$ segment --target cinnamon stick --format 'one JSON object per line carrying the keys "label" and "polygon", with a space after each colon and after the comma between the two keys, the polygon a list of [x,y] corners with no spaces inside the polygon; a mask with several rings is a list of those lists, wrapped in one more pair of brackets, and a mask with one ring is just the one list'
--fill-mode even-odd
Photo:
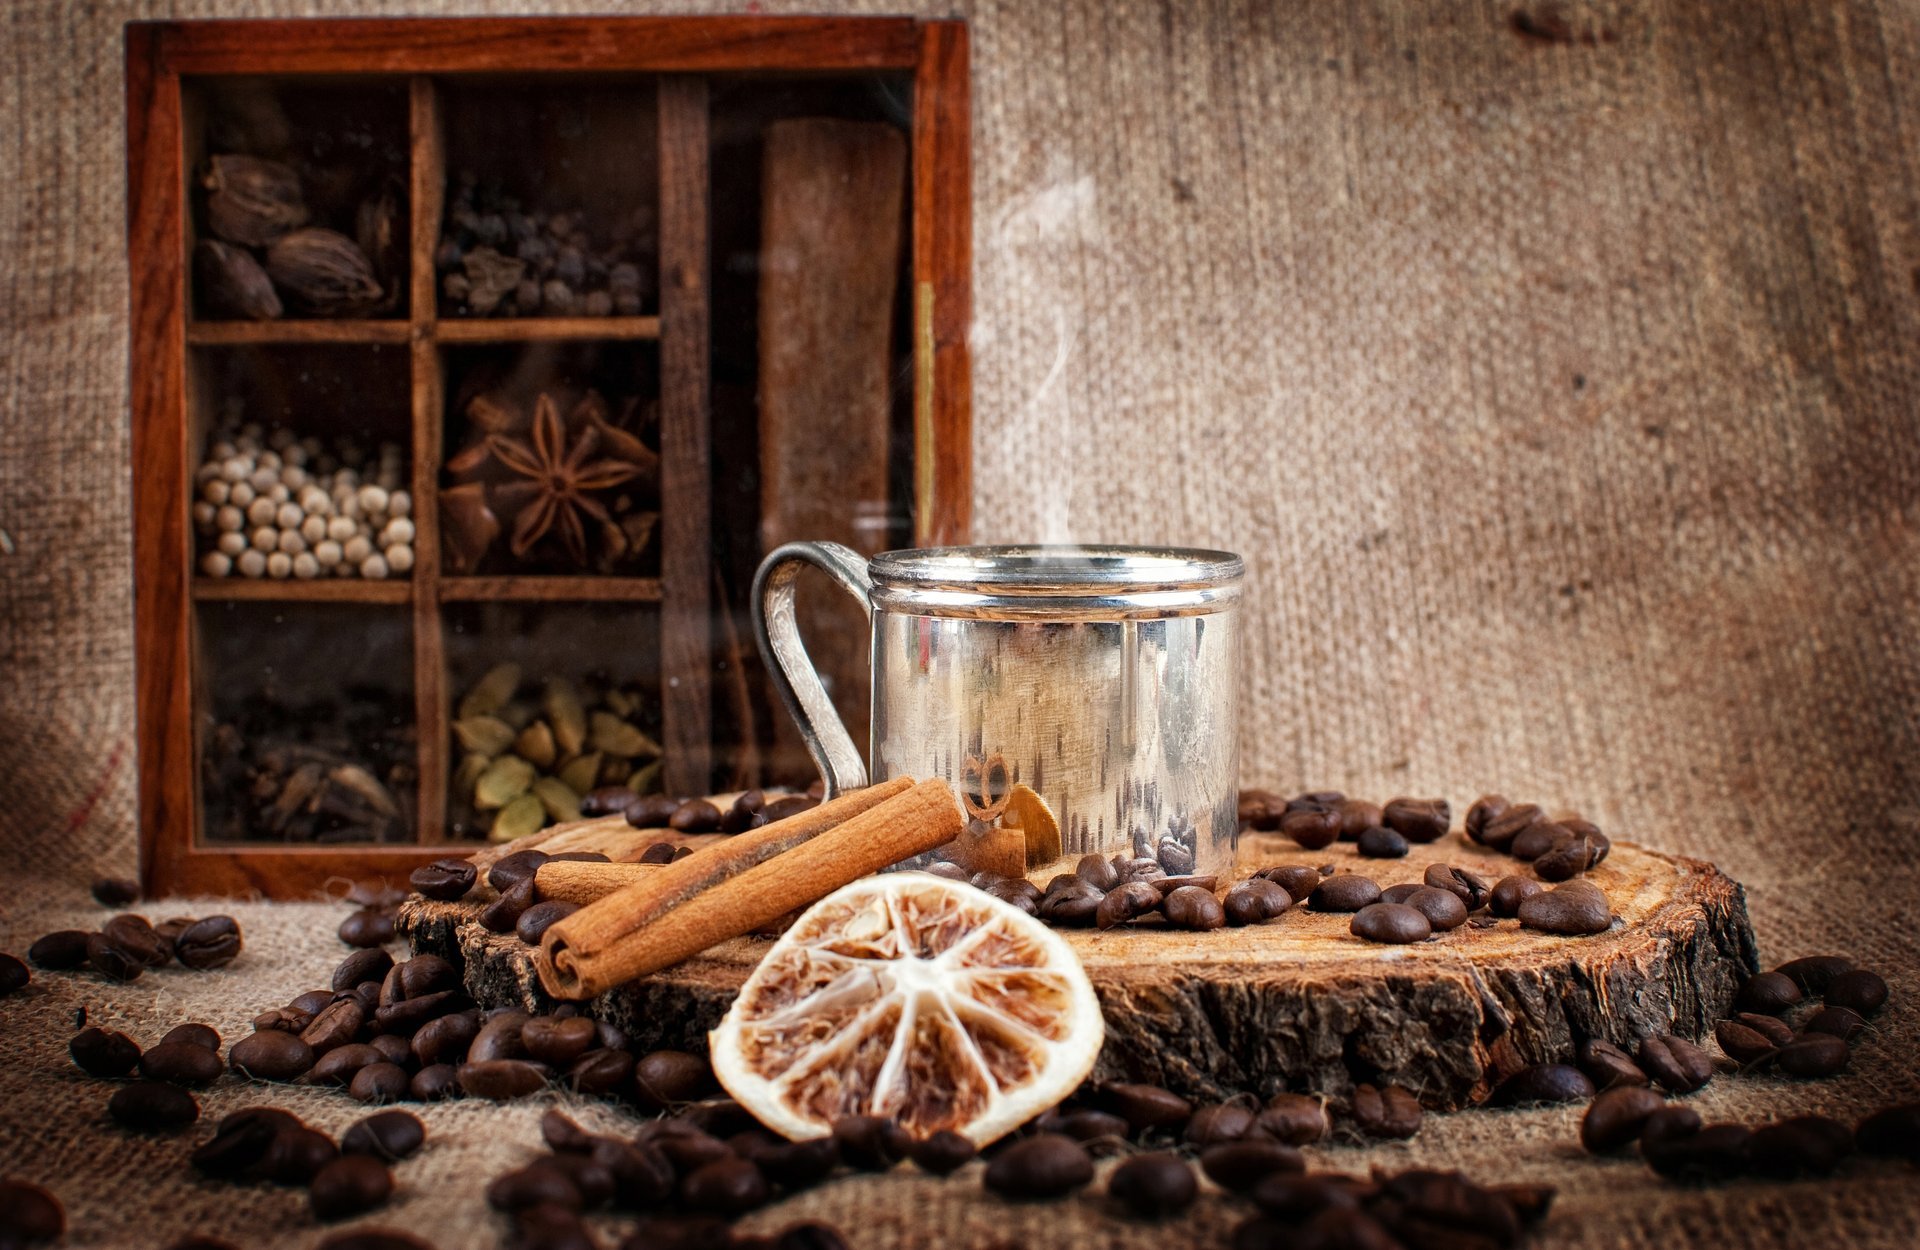
{"label": "cinnamon stick", "polygon": [[660,863],[552,861],[540,865],[535,874],[535,895],[541,901],[555,900],[585,904],[596,902],[624,888],[649,879],[668,866]]}
{"label": "cinnamon stick", "polygon": [[[804,840],[766,855],[743,870],[728,854],[751,833],[662,867],[657,873],[585,907],[548,929],[535,963],[546,991],[562,999],[584,999],[681,961],[728,938],[744,934],[865,875],[950,841],[963,827],[958,802],[945,782],[935,779],[894,789],[886,799]],[[813,810],[821,813],[864,790]],[[754,833],[765,834],[788,822],[778,822]]]}

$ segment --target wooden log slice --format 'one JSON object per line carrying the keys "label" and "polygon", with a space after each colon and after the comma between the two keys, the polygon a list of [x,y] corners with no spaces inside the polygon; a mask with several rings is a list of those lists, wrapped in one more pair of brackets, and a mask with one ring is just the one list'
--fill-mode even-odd
{"label": "wooden log slice", "polygon": [[[1477,1102],[1503,1076],[1528,1063],[1570,1059],[1580,1041],[1600,1036],[1627,1046],[1656,1031],[1701,1038],[1729,1009],[1737,984],[1758,967],[1742,888],[1709,864],[1616,842],[1611,857],[1587,876],[1608,892],[1616,918],[1608,932],[1588,937],[1557,937],[1479,913],[1466,925],[1413,947],[1380,946],[1350,935],[1350,916],[1295,909],[1266,925],[1201,933],[1172,931],[1151,923],[1111,931],[1067,931],[1102,1001],[1108,1036],[1093,1079],[1148,1081],[1197,1099],[1294,1089],[1342,1099],[1357,1082],[1398,1083],[1416,1091],[1428,1108],[1451,1109]],[[595,1000],[592,1012],[628,1031],[637,1046],[699,1050],[771,940],[740,938]],[[468,990],[478,1002],[548,1009],[526,946],[473,924],[479,902],[438,903],[416,897],[401,907],[401,927],[417,949],[465,961]],[[1433,863],[1453,863],[1485,876],[1531,875],[1526,865],[1451,836],[1398,860],[1363,860],[1348,843],[1309,853],[1279,838],[1243,838],[1241,870],[1294,862],[1371,876],[1383,886],[1418,880]]]}

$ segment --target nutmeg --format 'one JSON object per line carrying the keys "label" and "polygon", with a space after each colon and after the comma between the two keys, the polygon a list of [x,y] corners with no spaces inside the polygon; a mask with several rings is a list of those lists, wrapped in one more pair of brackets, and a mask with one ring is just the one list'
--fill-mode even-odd
{"label": "nutmeg", "polygon": [[274,319],[282,316],[283,306],[266,273],[252,255],[241,248],[215,240],[203,240],[195,245],[195,275],[209,314],[261,320]]}
{"label": "nutmeg", "polygon": [[309,220],[296,171],[279,162],[239,154],[224,154],[211,157],[204,184],[211,192],[207,202],[208,229],[220,239],[244,246],[265,246]]}
{"label": "nutmeg", "polygon": [[305,228],[285,234],[272,244],[267,253],[266,270],[273,282],[299,305],[318,315],[336,315],[359,310],[379,299],[382,289],[374,276],[367,257],[353,241],[336,232],[322,228]]}

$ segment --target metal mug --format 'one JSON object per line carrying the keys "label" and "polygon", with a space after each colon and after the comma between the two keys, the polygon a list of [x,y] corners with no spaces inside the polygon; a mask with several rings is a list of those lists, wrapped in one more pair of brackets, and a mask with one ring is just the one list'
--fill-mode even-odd
{"label": "metal mug", "polygon": [[863,604],[871,619],[871,752],[874,779],[941,777],[954,787],[976,831],[991,826],[1017,788],[1038,796],[1058,824],[1064,855],[1113,854],[1156,859],[1169,875],[1223,873],[1231,869],[1237,832],[1238,616],[1242,561],[1231,553],[1169,548],[1014,546],[904,550],[867,558],[839,544],[796,542],[770,552],[755,575],[754,630],[768,670],[831,794],[868,784],[868,771],[808,658],[794,618],[794,580],[802,565],[815,565]]}

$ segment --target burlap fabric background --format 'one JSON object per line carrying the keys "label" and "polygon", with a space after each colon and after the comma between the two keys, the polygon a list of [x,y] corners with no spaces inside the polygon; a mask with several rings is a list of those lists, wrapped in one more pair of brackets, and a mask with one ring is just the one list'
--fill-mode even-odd
{"label": "burlap fabric background", "polygon": [[[1920,478],[1920,6],[1897,1],[1677,0],[1534,9],[1517,27],[1509,3],[807,3],[761,9],[956,12],[974,23],[978,537],[1189,542],[1242,550],[1251,566],[1244,751],[1249,782],[1470,797],[1489,786],[1582,808],[1615,834],[1714,858],[1746,883],[1766,958],[1840,948],[1884,970],[1900,996],[1846,1078],[1812,1086],[1723,1078],[1694,1101],[1710,1117],[1745,1119],[1916,1096],[1915,854],[1920,837],[1920,548],[1914,514]],[[65,923],[98,923],[85,880],[134,867],[121,25],[128,17],[486,11],[483,5],[29,3],[0,9],[0,259],[0,841],[8,864],[0,949]],[[189,1184],[182,1141],[139,1141],[104,1127],[104,1091],[66,1066],[62,1047],[76,1005],[146,1041],[188,1016],[235,1034],[257,1009],[325,979],[337,907],[239,905],[248,954],[224,975],[167,971],[125,988],[49,975],[0,1008],[0,1171],[45,1180],[69,1203],[76,1246],[151,1245],[204,1225],[251,1246],[316,1242],[297,1193]],[[1677,1190],[1633,1163],[1579,1158],[1573,1110],[1445,1116],[1406,1146],[1323,1151],[1333,1166],[1436,1164],[1563,1188],[1541,1242],[1554,1246],[1916,1244],[1920,1204],[1912,1172],[1862,1165],[1831,1182]],[[907,1175],[834,1186],[749,1221],[768,1229],[804,1214],[839,1221],[862,1247],[1218,1244],[1235,1212],[1212,1201],[1178,1234],[1113,1221],[1096,1198],[1019,1212],[980,1197],[974,1173],[944,1185]],[[538,1106],[429,1110],[433,1138],[385,1219],[451,1245],[492,1244],[504,1227],[477,1204],[483,1180],[532,1150]],[[280,1098],[332,1130],[358,1112],[344,1098]],[[204,1099],[211,1115],[262,1096],[229,1082]]]}

